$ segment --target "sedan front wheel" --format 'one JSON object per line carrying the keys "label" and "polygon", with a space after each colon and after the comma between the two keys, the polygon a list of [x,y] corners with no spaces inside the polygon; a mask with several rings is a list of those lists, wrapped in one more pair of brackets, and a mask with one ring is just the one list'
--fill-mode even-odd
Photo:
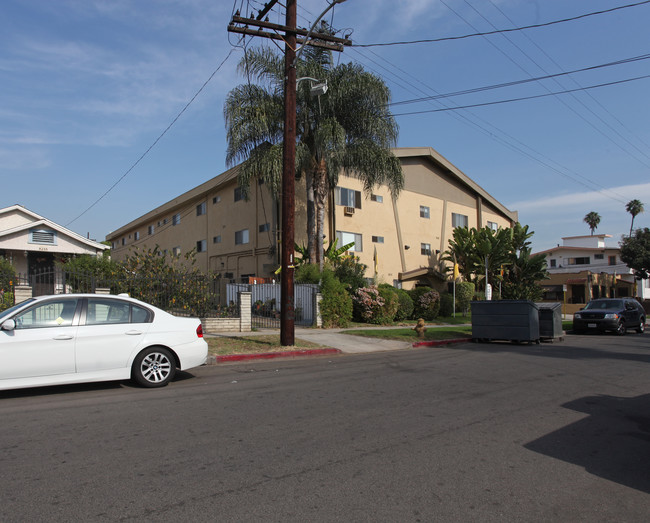
{"label": "sedan front wheel", "polygon": [[132,369],[132,377],[135,382],[144,387],[152,388],[165,386],[172,380],[175,374],[176,367],[174,358],[168,349],[161,347],[152,347],[144,350],[135,358]]}

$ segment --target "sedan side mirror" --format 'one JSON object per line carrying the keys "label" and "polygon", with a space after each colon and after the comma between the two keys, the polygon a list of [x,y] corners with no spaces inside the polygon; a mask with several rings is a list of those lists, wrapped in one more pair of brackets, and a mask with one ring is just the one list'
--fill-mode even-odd
{"label": "sedan side mirror", "polygon": [[9,319],[5,321],[4,321],[1,326],[0,328],[3,330],[8,331],[13,331],[15,328],[15,322],[13,319]]}

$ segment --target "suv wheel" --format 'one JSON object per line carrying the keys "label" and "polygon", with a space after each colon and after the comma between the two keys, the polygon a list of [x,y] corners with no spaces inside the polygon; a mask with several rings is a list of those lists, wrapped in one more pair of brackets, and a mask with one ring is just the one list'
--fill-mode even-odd
{"label": "suv wheel", "polygon": [[644,333],[645,329],[645,321],[646,321],[644,317],[641,317],[640,323],[637,329],[637,333],[642,334]]}
{"label": "suv wheel", "polygon": [[621,336],[625,335],[627,333],[627,329],[624,322],[623,321],[619,321],[616,333],[617,334]]}

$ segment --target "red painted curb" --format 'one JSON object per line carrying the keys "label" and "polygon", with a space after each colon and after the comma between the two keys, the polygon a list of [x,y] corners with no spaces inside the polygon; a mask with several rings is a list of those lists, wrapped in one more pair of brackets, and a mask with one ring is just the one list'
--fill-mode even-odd
{"label": "red painted curb", "polygon": [[473,338],[462,338],[460,339],[437,340],[429,341],[417,342],[413,343],[412,347],[430,346],[434,346],[445,345],[454,343],[458,343],[471,342]]}
{"label": "red painted curb", "polygon": [[301,356],[324,355],[340,354],[342,352],[340,349],[330,348],[326,348],[322,349],[311,349],[291,351],[274,352],[251,354],[237,354],[216,356],[216,363],[234,362],[258,359],[263,359],[286,358]]}

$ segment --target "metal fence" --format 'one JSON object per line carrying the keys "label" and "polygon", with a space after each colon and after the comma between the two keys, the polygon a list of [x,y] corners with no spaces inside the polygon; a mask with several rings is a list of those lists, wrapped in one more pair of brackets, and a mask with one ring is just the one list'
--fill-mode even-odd
{"label": "metal fence", "polygon": [[[226,284],[226,294],[228,302],[238,303],[238,292],[251,292],[251,304],[252,326],[259,328],[280,328],[281,294],[281,286],[277,284]],[[294,300],[295,324],[308,326],[313,325],[315,312],[314,310],[315,294],[319,292],[319,286],[315,284],[295,284],[294,289]]]}
{"label": "metal fence", "polygon": [[69,270],[62,267],[37,271],[28,275],[18,274],[16,280],[18,285],[30,285],[33,296],[52,294],[85,293],[94,293],[99,289],[107,289],[112,294],[126,293],[130,296],[177,315],[208,317],[239,317],[239,308],[237,300],[229,305],[221,305],[221,297],[222,281],[220,277],[204,275],[188,275],[171,278],[153,278],[123,271],[116,274],[101,275]]}

